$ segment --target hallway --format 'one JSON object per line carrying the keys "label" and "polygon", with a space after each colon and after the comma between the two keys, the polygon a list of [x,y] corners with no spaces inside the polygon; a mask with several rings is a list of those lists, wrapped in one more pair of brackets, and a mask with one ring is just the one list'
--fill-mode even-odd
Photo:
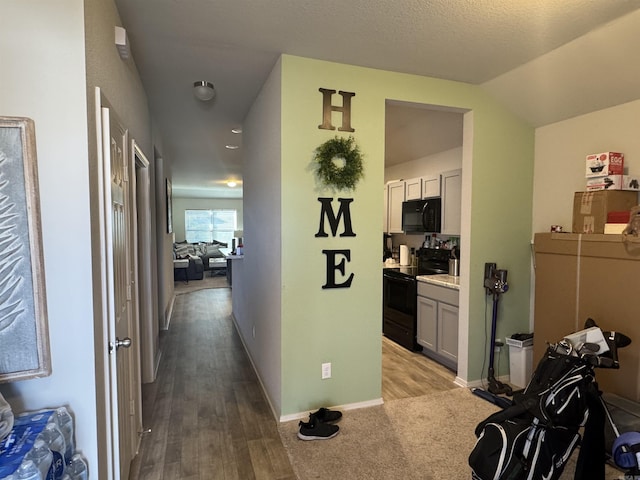
{"label": "hallway", "polygon": [[161,359],[157,379],[154,383],[143,385],[143,425],[152,431],[143,437],[139,455],[132,468],[132,479],[149,480],[203,480],[296,479],[278,434],[276,423],[264,397],[258,381],[231,320],[231,288],[216,288],[203,290],[176,296],[169,330],[161,332]]}

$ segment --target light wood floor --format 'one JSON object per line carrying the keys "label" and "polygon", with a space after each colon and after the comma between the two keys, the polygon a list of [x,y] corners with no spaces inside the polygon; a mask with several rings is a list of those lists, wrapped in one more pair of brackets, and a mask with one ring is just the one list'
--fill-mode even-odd
{"label": "light wood floor", "polygon": [[[277,430],[276,422],[266,402],[259,383],[232,323],[230,288],[216,288],[176,296],[169,332],[161,332],[161,346],[162,356],[156,381],[143,386],[143,423],[152,431],[143,437],[140,452],[132,466],[131,480],[248,480],[252,479],[287,480],[295,478]],[[383,337],[383,370],[382,393],[384,401],[421,395],[453,388],[454,373],[419,354],[410,352]]]}

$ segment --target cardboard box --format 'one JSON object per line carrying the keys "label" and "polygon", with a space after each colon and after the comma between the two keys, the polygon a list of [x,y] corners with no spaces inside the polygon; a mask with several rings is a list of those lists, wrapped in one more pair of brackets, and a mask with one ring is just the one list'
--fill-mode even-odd
{"label": "cardboard box", "polygon": [[600,190],[602,191],[582,192],[575,192],[574,197],[572,231],[574,233],[604,233],[604,226],[607,221],[607,213],[614,211],[622,211],[629,210],[638,204],[638,193],[633,191],[609,190]]}
{"label": "cardboard box", "polygon": [[617,152],[604,152],[602,153],[586,155],[586,178],[613,175],[624,175],[624,154]]}
{"label": "cardboard box", "polygon": [[610,175],[606,176],[587,178],[586,189],[587,191],[608,190],[619,190],[640,191],[640,176],[636,175]]}
{"label": "cardboard box", "polygon": [[625,223],[606,223],[604,229],[604,233],[607,234],[622,234],[624,230],[627,226],[629,224]]}

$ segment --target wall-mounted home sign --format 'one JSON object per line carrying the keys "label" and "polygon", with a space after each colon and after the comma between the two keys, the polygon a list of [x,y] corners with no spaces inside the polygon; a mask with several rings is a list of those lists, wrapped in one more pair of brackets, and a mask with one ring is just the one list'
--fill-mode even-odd
{"label": "wall-mounted home sign", "polygon": [[4,382],[44,376],[51,373],[42,247],[34,123],[29,118],[0,117],[0,382]]}
{"label": "wall-mounted home sign", "polygon": [[[343,138],[337,136],[325,142],[316,149],[314,156],[317,176],[324,185],[338,190],[347,189],[354,189],[356,184],[363,175],[362,155],[353,137]],[[332,205],[333,198],[321,197],[317,199],[321,203],[319,229],[314,237],[321,238],[330,236],[325,231],[325,221],[328,221],[332,237],[336,236],[341,223],[344,227],[339,237],[355,237],[352,227],[350,209],[353,198],[338,198],[339,206],[337,216]],[[350,287],[354,277],[354,273],[347,274],[346,265],[351,259],[351,249],[323,249],[322,253],[326,258],[326,280],[323,289],[346,288]],[[332,105],[332,98],[337,90],[318,88],[322,95],[323,122],[318,129],[333,130],[337,129],[332,125],[332,112],[339,112],[342,116],[342,124],[337,131],[352,132],[356,131],[351,127],[351,100],[355,93],[342,91],[337,92],[342,98],[342,106]]]}
{"label": "wall-mounted home sign", "polygon": [[[318,232],[314,235],[321,238],[330,236],[325,231],[325,220],[328,221],[331,231],[332,236],[335,237],[338,232],[341,221],[343,225],[342,233],[339,234],[340,237],[355,237],[356,235],[353,231],[351,222],[350,205],[353,199],[347,198],[337,198],[340,205],[337,216],[334,211],[332,204],[333,198],[324,198],[322,197],[317,199],[321,204],[320,220]],[[353,272],[348,276],[346,280],[339,283],[336,278],[336,272],[338,272],[344,277],[346,274],[345,267],[345,263],[351,260],[351,251],[347,249],[340,249],[336,250],[321,250],[326,257],[326,282],[322,287],[323,289],[336,288],[349,288],[354,277]]]}
{"label": "wall-mounted home sign", "polygon": [[332,123],[331,115],[333,110],[334,111],[342,113],[342,124],[338,131],[352,132],[356,131],[351,127],[351,98],[355,96],[355,93],[342,91],[337,92],[338,94],[342,96],[342,106],[336,106],[331,103],[332,97],[336,92],[335,90],[320,88],[319,89],[323,96],[323,121],[318,127],[319,129],[336,130]]}

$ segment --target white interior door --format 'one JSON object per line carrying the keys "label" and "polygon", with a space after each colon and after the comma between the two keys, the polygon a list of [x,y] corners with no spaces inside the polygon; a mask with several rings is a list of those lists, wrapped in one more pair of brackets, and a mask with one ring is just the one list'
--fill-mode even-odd
{"label": "white interior door", "polygon": [[138,368],[139,349],[134,326],[135,309],[132,305],[133,280],[132,231],[135,227],[130,217],[131,194],[127,161],[127,132],[110,108],[103,103],[100,110],[102,130],[102,227],[104,255],[102,263],[106,318],[104,331],[107,338],[108,349],[104,353],[107,357],[105,364],[107,372],[106,394],[107,413],[110,417],[108,432],[110,447],[110,477],[124,480],[128,478],[131,461],[136,453],[141,414],[140,409],[140,378]]}

